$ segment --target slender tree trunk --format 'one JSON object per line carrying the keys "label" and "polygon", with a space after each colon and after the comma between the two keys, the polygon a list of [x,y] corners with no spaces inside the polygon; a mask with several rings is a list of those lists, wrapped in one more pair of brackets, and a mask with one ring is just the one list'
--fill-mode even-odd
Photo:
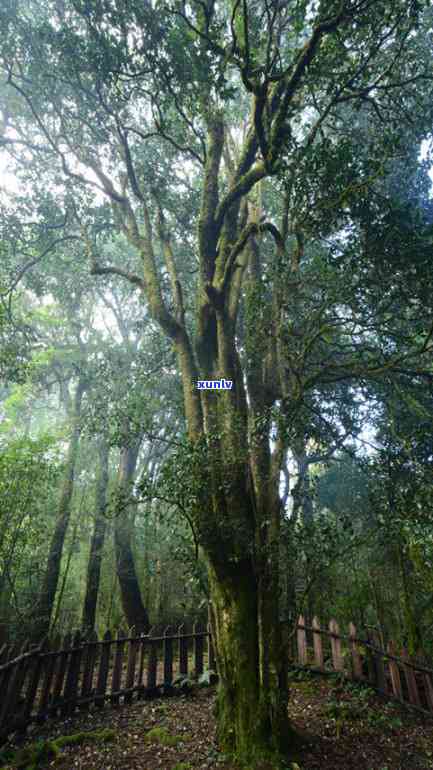
{"label": "slender tree trunk", "polygon": [[[297,444],[294,454],[298,469],[298,479],[294,491],[294,514],[296,511],[296,517],[300,519],[305,527],[311,526],[314,519],[314,514],[310,475],[310,467],[307,456],[305,442],[303,437],[295,443]],[[309,588],[306,598],[305,607],[300,608],[305,617],[310,625],[315,613],[315,597],[313,591]],[[307,555],[305,560],[304,571],[304,576],[307,586],[309,585],[312,577],[314,566],[310,557]]]}
{"label": "slender tree trunk", "polygon": [[43,578],[40,596],[34,611],[33,636],[35,640],[39,640],[47,633],[50,626],[55,597],[58,585],[63,548],[70,518],[74,484],[75,471],[79,445],[81,408],[82,398],[85,387],[84,382],[80,380],[76,389],[71,419],[72,423],[72,432],[67,453],[65,473],[61,491],[56,524],[51,540],[45,573]]}
{"label": "slender tree trunk", "polygon": [[109,447],[107,441],[103,437],[98,445],[99,459],[99,467],[96,485],[95,502],[95,513],[94,528],[91,540],[86,582],[86,591],[83,610],[82,625],[84,629],[93,630],[95,626],[97,602],[99,590],[102,559],[107,523],[106,515],[108,476]]}
{"label": "slender tree trunk", "polygon": [[156,623],[161,623],[163,620],[164,607],[163,602],[163,580],[162,573],[161,560],[159,557],[156,562],[155,573],[155,613]]}
{"label": "slender tree trunk", "polygon": [[411,655],[417,654],[423,647],[423,642],[421,630],[414,603],[415,599],[412,589],[411,582],[411,574],[413,570],[413,564],[408,554],[407,545],[401,540],[398,546],[400,571],[402,584],[402,593],[403,613],[405,625],[405,633],[407,637],[407,644]]}
{"label": "slender tree trunk", "polygon": [[117,573],[120,588],[122,607],[128,627],[134,626],[137,632],[146,632],[149,628],[149,620],[147,611],[143,603],[132,549],[132,522],[128,507],[128,500],[136,468],[140,442],[135,442],[123,447],[121,452],[116,501],[114,537]]}

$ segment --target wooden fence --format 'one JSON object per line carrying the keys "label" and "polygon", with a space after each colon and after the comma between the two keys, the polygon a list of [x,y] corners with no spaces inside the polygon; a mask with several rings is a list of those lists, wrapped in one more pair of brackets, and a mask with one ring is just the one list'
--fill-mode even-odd
{"label": "wooden fence", "polygon": [[314,618],[311,626],[307,626],[303,616],[300,616],[297,627],[295,656],[300,666],[323,672],[336,672],[348,678],[366,683],[381,694],[412,706],[433,717],[433,668],[429,666],[425,656],[418,655],[412,659],[404,646],[398,653],[395,643],[390,640],[385,651],[382,647],[380,636],[377,631],[370,632],[366,638],[359,638],[354,623],[349,623],[348,634],[341,633],[338,623],[334,620],[330,621],[328,628],[321,628],[318,619]]}
{"label": "wooden fence", "polygon": [[0,652],[0,743],[5,741],[10,733],[24,731],[31,722],[41,722],[50,717],[65,717],[74,713],[76,709],[86,710],[92,707],[102,707],[107,702],[112,704],[131,703],[134,697],[151,697],[175,691],[174,685],[189,675],[199,677],[205,669],[215,669],[215,658],[210,632],[196,624],[190,633],[182,626],[175,630],[168,627],[162,633],[151,629],[150,634],[138,636],[119,631],[115,639],[108,630],[100,641],[95,634],[85,640],[79,631],[62,639],[58,635],[51,643],[45,639],[39,647],[31,649],[27,643],[20,650],[3,648]]}
{"label": "wooden fence", "polygon": [[[19,650],[4,646],[0,651],[0,744],[13,732],[24,732],[28,725],[52,717],[64,717],[109,703],[115,705],[131,703],[134,698],[148,698],[175,691],[175,684],[190,675],[197,677],[206,669],[215,670],[215,658],[209,626],[205,629],[196,624],[189,633],[183,625],[174,630],[169,627],[162,632],[153,629],[149,634],[138,636],[119,631],[115,639],[108,630],[101,641],[94,635],[86,639],[79,632],[52,641],[44,640],[38,648],[30,648],[27,643]],[[398,657],[395,645],[390,641],[385,652],[381,647],[378,635],[373,633],[366,639],[358,638],[355,626],[350,623],[347,635],[341,633],[337,621],[331,620],[328,628],[321,628],[317,619],[308,627],[301,615],[297,626],[293,649],[288,651],[290,663],[322,672],[338,672],[347,677],[367,683],[378,691],[433,715],[433,670],[421,659],[412,660],[404,648]]]}

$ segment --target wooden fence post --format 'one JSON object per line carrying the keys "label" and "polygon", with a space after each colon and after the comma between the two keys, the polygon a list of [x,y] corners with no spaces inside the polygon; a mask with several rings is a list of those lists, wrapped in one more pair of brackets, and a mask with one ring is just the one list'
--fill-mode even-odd
{"label": "wooden fence post", "polygon": [[[91,630],[88,636],[85,648],[83,673],[81,693],[81,698],[88,699],[94,691],[93,684],[94,671],[98,653],[98,638],[95,630]],[[83,703],[82,706],[83,710],[88,710],[90,706],[89,700],[87,703]]]}
{"label": "wooden fence post", "polygon": [[204,641],[200,624],[195,623],[193,627],[194,639],[194,660],[195,676],[198,677],[203,673],[203,663]]}
{"label": "wooden fence post", "polygon": [[[422,674],[425,694],[427,706],[429,710],[433,712],[433,686],[432,675],[425,670]],[[424,653],[420,653],[418,659],[423,667],[429,667],[429,661],[427,657]]]}
{"label": "wooden fence post", "polygon": [[49,643],[46,637],[41,643],[37,649],[37,657],[35,661],[35,665],[34,670],[31,674],[25,699],[25,704],[22,713],[22,718],[23,726],[25,726],[29,723],[39,684],[45,664],[48,664],[48,659],[43,657],[43,654],[49,650]]}
{"label": "wooden fence post", "polygon": [[164,631],[163,651],[164,686],[171,686],[173,679],[173,649],[172,630],[170,626],[167,626]]}
{"label": "wooden fence post", "polygon": [[333,668],[337,671],[344,671],[344,663],[342,653],[341,638],[339,638],[340,631],[339,626],[335,619],[331,619],[329,623],[330,636],[332,655]]}
{"label": "wooden fence post", "polygon": [[45,659],[44,674],[39,703],[37,718],[38,722],[42,721],[48,717],[49,711],[51,692],[51,688],[53,681],[54,674],[58,657],[57,652],[60,648],[62,640],[60,635],[57,633],[52,642],[47,644],[46,652],[47,656]]}
{"label": "wooden fence post", "polygon": [[111,703],[117,705],[119,702],[119,695],[115,695],[114,693],[118,692],[121,688],[123,654],[126,634],[122,629],[119,629],[117,635],[117,639],[115,643],[115,649],[114,664],[112,676],[111,693],[111,698],[110,696]]}
{"label": "wooden fence post", "polygon": [[68,657],[72,641],[70,632],[64,638],[61,644],[58,657],[58,665],[54,683],[52,704],[51,702],[49,712],[51,716],[57,713],[57,709],[61,697],[67,666]]}
{"label": "wooden fence post", "polygon": [[[416,706],[421,707],[421,702],[418,690],[415,674],[413,668],[404,664],[403,665],[404,672],[409,695],[409,700],[411,704]],[[407,650],[404,646],[401,653],[402,660],[410,662],[410,658]]]}
{"label": "wooden fence post", "polygon": [[141,634],[139,644],[139,663],[138,670],[137,685],[140,689],[138,691],[138,698],[142,697],[144,693],[145,688],[143,683],[144,669],[144,665],[146,646],[146,642],[148,635]]}
{"label": "wooden fence post", "polygon": [[[26,671],[27,663],[28,659],[18,656],[17,661],[11,665],[11,674],[8,683],[7,690],[4,691],[4,698],[0,712],[0,733],[2,733],[8,728],[13,726],[16,716],[15,710],[21,691]],[[28,641],[22,645],[21,651],[21,655],[25,655],[28,649]]]}
{"label": "wooden fence post", "polygon": [[324,669],[324,660],[322,640],[320,623],[317,617],[315,616],[312,621],[313,633],[313,639],[314,653],[315,665],[320,669]]}
{"label": "wooden fence post", "polygon": [[104,706],[107,684],[109,668],[111,648],[112,638],[111,632],[108,629],[105,633],[103,638],[97,682],[95,702],[96,706],[100,707]]}
{"label": "wooden fence post", "polygon": [[366,631],[367,637],[366,656],[368,672],[368,680],[370,684],[374,687],[376,686],[376,669],[374,661],[374,657],[373,652],[370,645],[371,643],[371,635],[367,628]]}
{"label": "wooden fence post", "polygon": [[303,615],[300,615],[298,619],[297,634],[297,653],[298,663],[302,666],[306,666],[308,657],[307,652],[307,643],[305,625],[305,619]]}
{"label": "wooden fence post", "polygon": [[[14,665],[9,665],[4,669],[3,673],[0,677],[0,692],[7,693],[9,687],[10,681],[15,672],[15,668]],[[10,663],[13,659],[17,657],[19,653],[19,649],[17,652],[16,646],[9,645],[5,648],[4,652],[4,656],[3,665]],[[0,706],[0,714],[2,710]],[[1,725],[1,718],[0,720],[0,727]]]}
{"label": "wooden fence post", "polygon": [[[403,693],[401,681],[400,672],[398,665],[395,661],[390,659],[388,664],[391,678],[391,683],[394,696],[403,702]],[[391,656],[396,656],[396,647],[393,641],[391,639],[387,646],[387,651]]]}
{"label": "wooden fence post", "polygon": [[178,627],[178,639],[179,661],[179,675],[183,677],[188,677],[188,640],[185,636],[185,625],[183,624]]}
{"label": "wooden fence post", "polygon": [[152,636],[155,636],[154,628],[149,629],[149,652],[148,659],[147,680],[146,684],[149,691],[151,693],[156,689],[157,677],[157,658],[158,660],[156,644],[158,643],[152,641]]}
{"label": "wooden fence post", "polygon": [[81,633],[78,629],[73,636],[72,644],[72,648],[69,661],[69,668],[67,672],[64,693],[65,704],[62,708],[62,715],[71,715],[74,713],[78,694],[78,687],[81,661],[83,650],[81,643]]}
{"label": "wooden fence post", "polygon": [[384,658],[385,653],[382,649],[382,642],[380,633],[377,631],[373,631],[372,638],[372,642],[376,649],[373,650],[373,658],[375,667],[376,687],[381,694],[387,694],[387,685],[385,673]]}
{"label": "wooden fence post", "polygon": [[[137,659],[138,642],[137,638],[131,638],[129,642],[128,659],[127,665],[126,680],[125,686],[127,690],[134,688],[136,663]],[[133,699],[133,691],[125,694],[124,703],[131,703]],[[135,637],[135,629],[131,629],[128,634],[132,637]]]}
{"label": "wooden fence post", "polygon": [[355,625],[351,622],[349,624],[349,642],[351,654],[351,666],[352,678],[356,680],[362,680],[363,678],[362,660],[357,646],[357,633]]}

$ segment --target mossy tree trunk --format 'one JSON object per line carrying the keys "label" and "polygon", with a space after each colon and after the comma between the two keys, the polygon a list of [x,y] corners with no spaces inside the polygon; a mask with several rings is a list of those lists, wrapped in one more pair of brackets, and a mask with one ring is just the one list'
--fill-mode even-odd
{"label": "mossy tree trunk", "polygon": [[107,526],[107,491],[109,476],[108,471],[109,449],[108,443],[103,436],[98,444],[99,464],[95,495],[95,513],[94,528],[91,540],[86,581],[86,592],[84,601],[82,623],[83,629],[91,630],[95,629],[97,603],[99,590],[103,550]]}
{"label": "mossy tree trunk", "polygon": [[81,378],[77,384],[73,402],[70,407],[71,433],[68,448],[55,528],[51,538],[44,575],[38,600],[33,613],[32,635],[35,640],[40,640],[49,630],[59,578],[63,549],[71,514],[76,464],[78,455],[81,429],[81,411],[82,399],[86,384]]}
{"label": "mossy tree trunk", "polygon": [[130,495],[135,473],[141,441],[131,437],[130,441],[121,450],[114,512],[114,539],[117,575],[119,583],[122,607],[128,627],[134,627],[137,633],[146,632],[149,628],[149,619],[147,610],[143,603],[132,546],[133,526],[131,515]]}
{"label": "mossy tree trunk", "polygon": [[260,595],[259,585],[260,579],[252,562],[248,559],[231,571],[231,575],[217,580],[211,567],[211,593],[219,676],[217,708],[219,742],[225,751],[236,756],[252,766],[254,760],[267,759],[274,755],[286,755],[291,746],[291,733],[287,713],[287,653],[275,631],[280,629],[278,621],[271,622],[272,607]]}

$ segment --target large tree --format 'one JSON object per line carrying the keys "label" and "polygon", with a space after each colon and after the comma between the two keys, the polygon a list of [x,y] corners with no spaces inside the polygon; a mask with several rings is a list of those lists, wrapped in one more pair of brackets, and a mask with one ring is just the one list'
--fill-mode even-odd
{"label": "large tree", "polygon": [[[208,562],[219,673],[218,727],[222,746],[248,763],[290,750],[292,735],[287,716],[286,656],[279,621],[280,473],[288,448],[308,438],[308,429],[331,398],[335,383],[408,372],[408,376],[425,376],[423,357],[430,350],[431,285],[426,291],[426,311],[421,315],[410,305],[396,318],[392,306],[406,279],[400,263],[392,263],[398,205],[381,180],[394,171],[396,161],[413,169],[414,148],[429,131],[431,72],[428,33],[430,2],[399,0],[198,1],[148,2],[137,0],[12,1],[0,11],[3,112],[2,145],[16,160],[42,220],[61,221],[71,237],[81,237],[97,281],[111,274],[128,281],[144,295],[152,318],[172,342],[177,355],[189,441],[191,484],[189,515]],[[410,262],[412,295],[425,271],[426,249],[417,243],[417,260],[411,258],[411,244],[398,242],[397,257]],[[114,227],[129,245],[123,264],[104,261],[100,245]],[[198,390],[197,380],[222,377],[234,381],[233,390]],[[411,223],[421,242],[426,228],[421,220]]]}

